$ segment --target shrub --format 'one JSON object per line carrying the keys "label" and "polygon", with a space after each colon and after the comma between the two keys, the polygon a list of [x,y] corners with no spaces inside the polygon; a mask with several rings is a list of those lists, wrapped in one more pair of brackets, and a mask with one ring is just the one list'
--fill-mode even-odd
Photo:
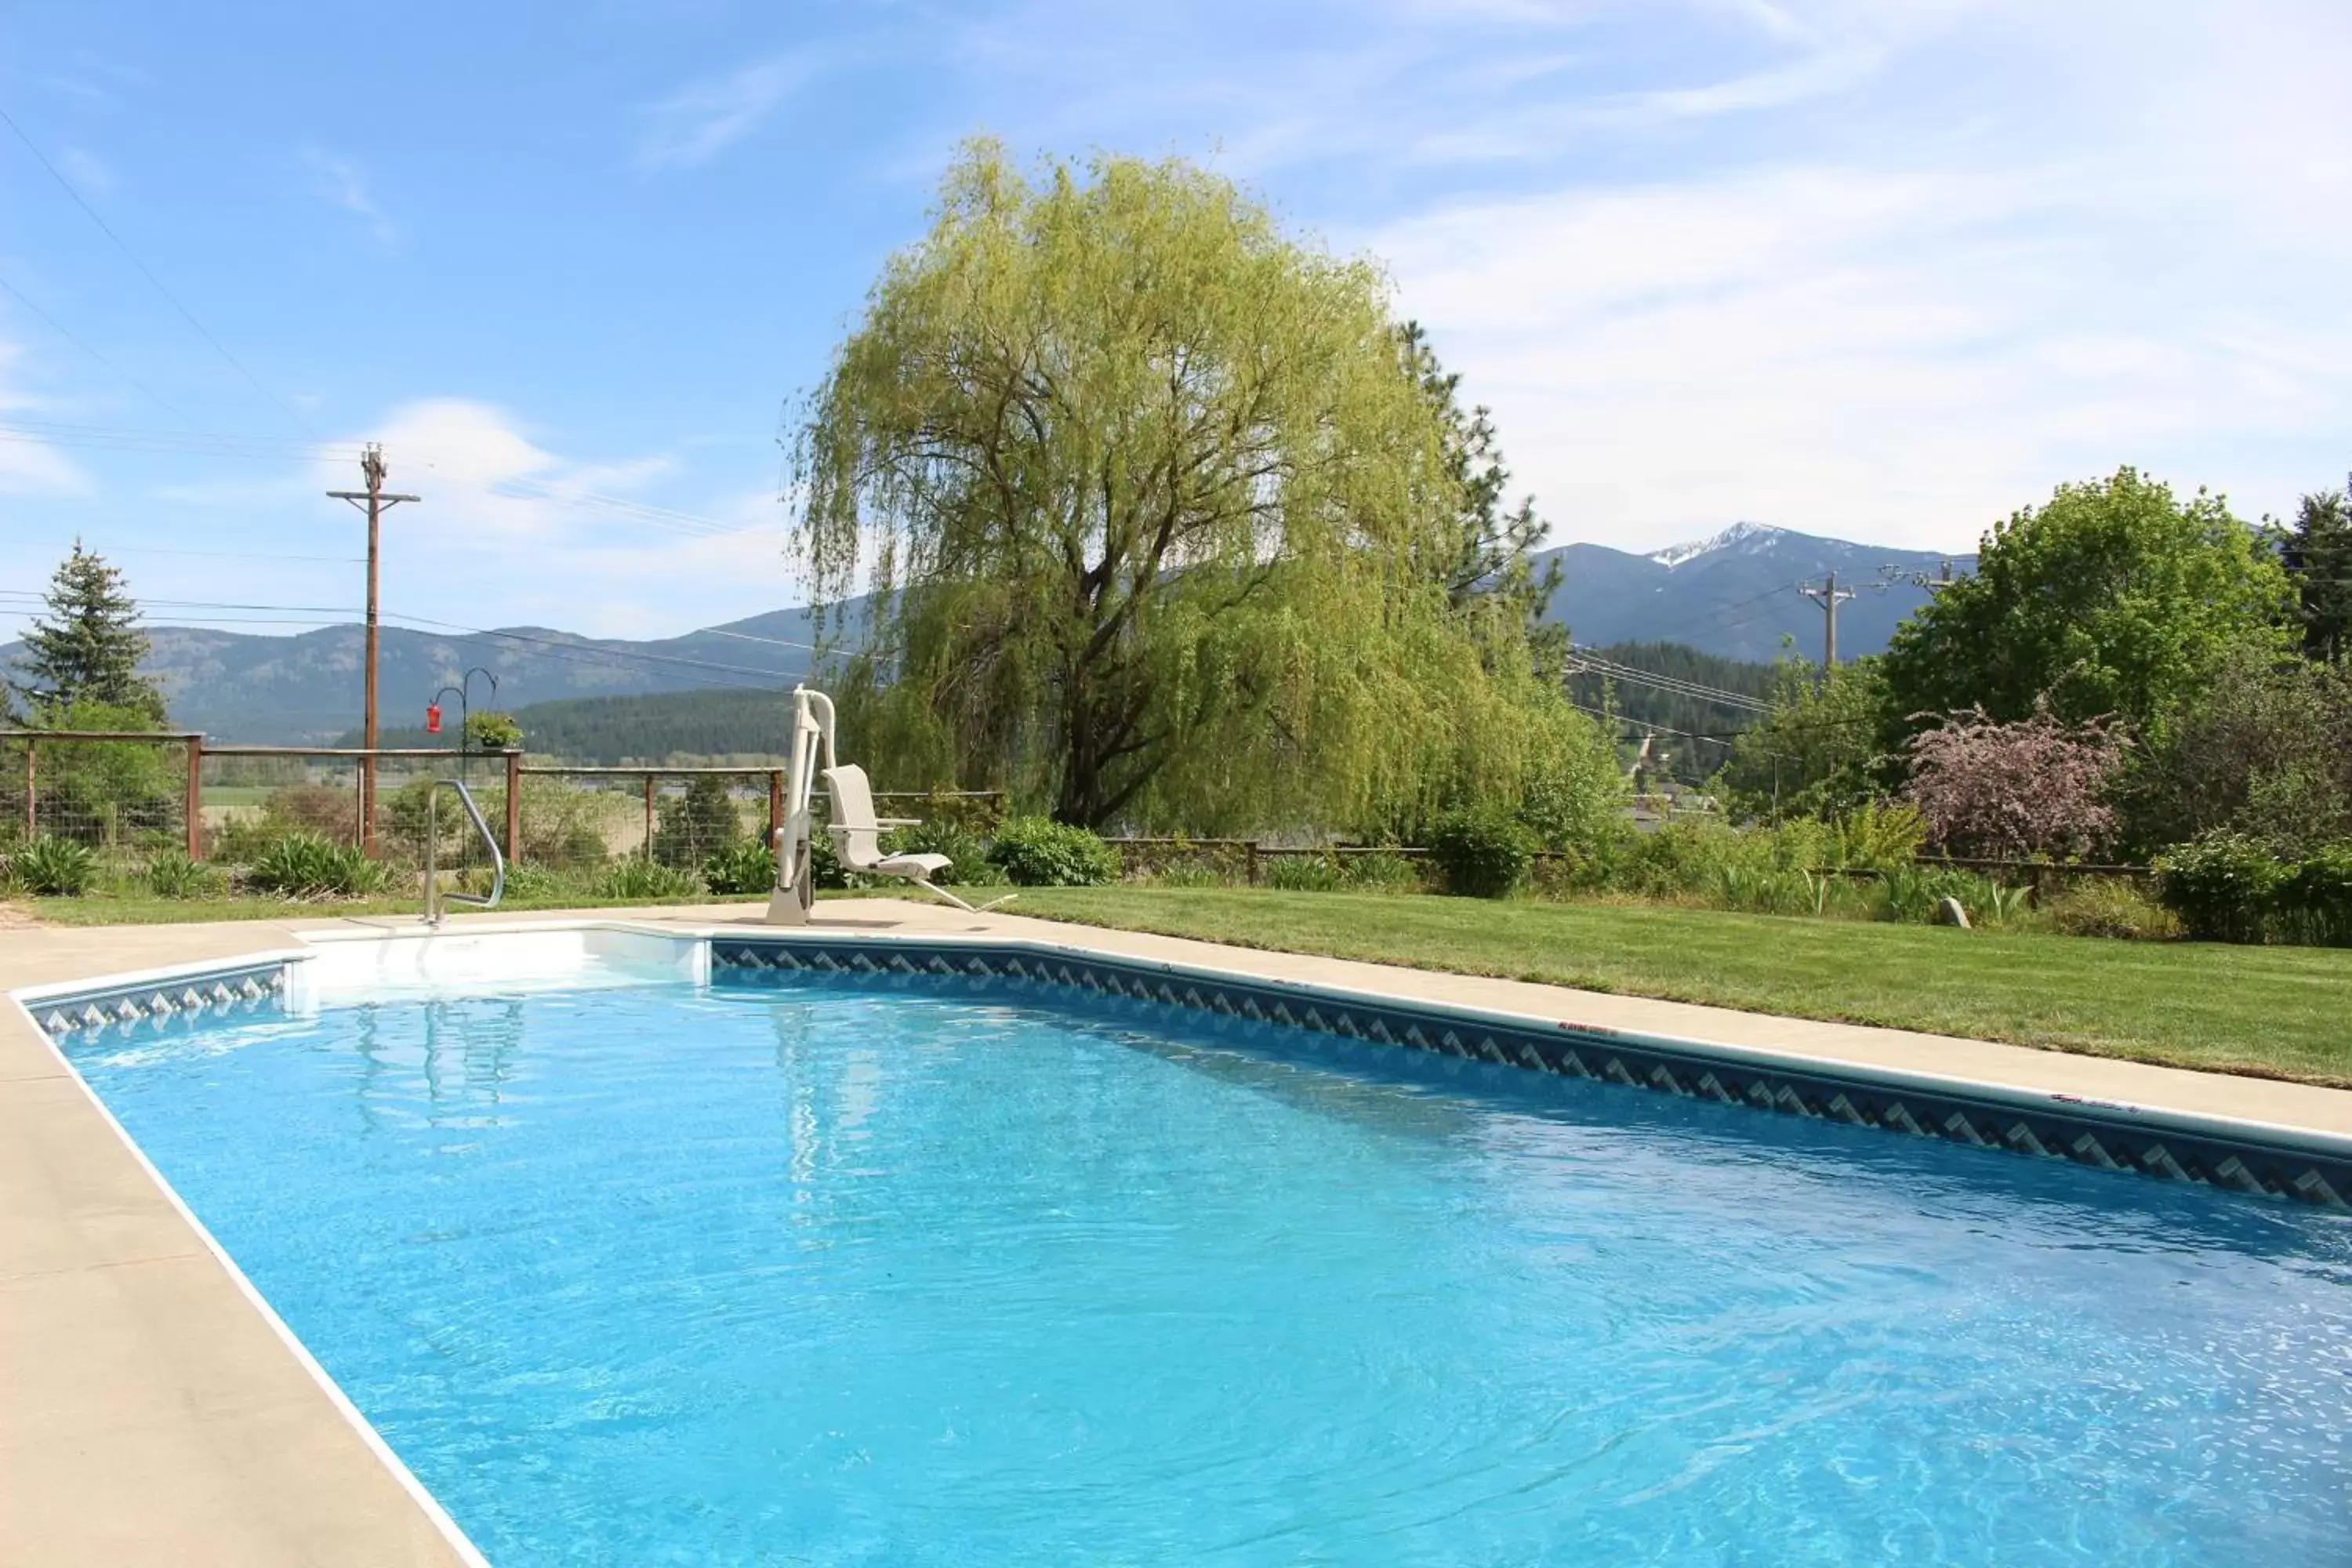
{"label": "shrub", "polygon": [[1446,892],[1461,896],[1497,898],[1506,896],[1524,881],[1537,847],[1530,831],[1514,818],[1493,811],[1471,810],[1450,813],[1441,818],[1432,837],[1432,855],[1440,867]]}
{"label": "shrub", "polygon": [[1384,852],[1340,857],[1339,863],[1340,884],[1352,890],[1397,893],[1419,891],[1422,874],[1414,862],[1402,856]]}
{"label": "shrub", "polygon": [[2211,832],[2158,858],[2158,895],[2192,937],[2242,942],[2264,942],[2282,891],[2293,871],[2256,841],[2232,831]]}
{"label": "shrub", "polygon": [[597,896],[610,900],[649,902],[694,897],[703,891],[701,883],[692,872],[655,861],[634,858],[613,864],[595,884]]}
{"label": "shrub", "polygon": [[1036,816],[1011,817],[1000,826],[990,852],[992,859],[1015,885],[1034,887],[1107,885],[1118,880],[1121,868],[1118,853],[1089,830]]}
{"label": "shrub", "polygon": [[1189,860],[1167,866],[1152,873],[1148,879],[1154,886],[1175,889],[1217,888],[1229,885],[1229,880],[1213,867],[1199,860]]}
{"label": "shrub", "polygon": [[836,844],[829,832],[820,828],[812,835],[810,849],[810,866],[813,887],[817,889],[840,889],[866,885],[866,879],[852,876],[841,863]]}
{"label": "shrub", "polygon": [[936,874],[931,880],[943,885],[968,884],[980,879],[990,870],[988,846],[975,834],[953,820],[928,819],[915,826],[893,830],[882,839],[886,851],[893,853],[936,853],[948,857],[951,863]]}
{"label": "shrub", "polygon": [[1974,924],[2000,924],[2017,920],[2030,909],[2031,895],[2028,889],[2008,887],[1981,875],[1955,868],[1906,867],[1885,871],[1880,879],[1881,911],[1885,919],[1912,923],[1934,923],[1941,900],[1948,897],[1958,901]]}
{"label": "shrub", "polygon": [[2054,893],[2042,903],[2042,914],[2049,929],[2061,934],[2119,939],[2158,940],[2179,938],[2183,927],[2176,915],[2133,881],[2125,879],[2102,877],[2085,879]]}
{"label": "shrub", "polygon": [[1334,890],[1341,885],[1341,876],[1331,857],[1319,855],[1280,855],[1265,858],[1262,875],[1264,885],[1277,890],[1322,892]]}
{"label": "shrub", "polygon": [[1895,803],[1871,800],[1856,810],[1837,818],[1830,826],[1827,865],[1841,868],[1892,868],[1908,865],[1916,858],[1927,838],[1927,821],[1914,806]]}
{"label": "shrub", "polygon": [[1915,735],[1909,742],[1911,773],[1906,792],[1925,820],[1930,840],[1951,855],[2016,858],[2044,855],[2079,858],[2096,852],[2112,839],[2117,825],[2106,795],[2124,757],[2123,736],[2099,720],[2064,724],[2043,703],[2031,719],[2009,724],[1994,722],[1981,708],[1943,715],[1941,725]]}
{"label": "shrub", "polygon": [[2284,912],[2296,940],[2318,945],[2352,946],[2352,840],[2325,846],[2305,858],[2287,879],[2279,895]]}
{"label": "shrub", "polygon": [[176,900],[206,898],[220,890],[223,879],[217,870],[190,858],[184,851],[167,850],[152,855],[141,877],[149,889],[158,897]]}
{"label": "shrub", "polygon": [[98,857],[88,846],[71,839],[46,834],[37,836],[14,851],[9,859],[13,879],[34,895],[70,897],[85,893],[97,878]]}
{"label": "shrub", "polygon": [[313,833],[293,832],[267,847],[249,867],[248,882],[257,889],[289,896],[333,895],[356,896],[382,891],[391,883],[390,868],[366,858],[357,847],[333,844]]}
{"label": "shrub", "polygon": [[776,871],[774,856],[763,846],[753,840],[744,840],[709,855],[701,865],[701,879],[711,893],[728,895],[753,895],[765,893],[773,888]]}

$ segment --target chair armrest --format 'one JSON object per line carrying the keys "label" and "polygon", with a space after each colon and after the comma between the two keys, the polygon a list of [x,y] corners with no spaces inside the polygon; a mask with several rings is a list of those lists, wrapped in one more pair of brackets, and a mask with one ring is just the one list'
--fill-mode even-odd
{"label": "chair armrest", "polygon": [[923,819],[892,818],[877,818],[877,826],[886,828],[894,827],[920,826]]}

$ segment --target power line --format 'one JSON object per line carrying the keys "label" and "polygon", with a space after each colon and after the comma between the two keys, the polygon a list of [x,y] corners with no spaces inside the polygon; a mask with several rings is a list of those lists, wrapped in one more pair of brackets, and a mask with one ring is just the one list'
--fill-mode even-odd
{"label": "power line", "polygon": [[143,394],[184,423],[190,423],[185,414],[151,386],[118,365],[110,358],[66,327],[55,317],[28,297],[4,275],[0,275],[0,286],[24,308],[109,371]]}
{"label": "power line", "polygon": [[315,438],[318,434],[299,414],[278,398],[211,333],[159,279],[51,162],[4,107],[0,109],[0,118],[49,174],[149,282],[201,336],[267,400]]}

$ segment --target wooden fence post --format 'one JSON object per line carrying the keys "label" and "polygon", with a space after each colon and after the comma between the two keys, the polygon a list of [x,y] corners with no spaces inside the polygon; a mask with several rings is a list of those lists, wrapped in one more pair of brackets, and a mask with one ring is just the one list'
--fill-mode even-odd
{"label": "wooden fence post", "polygon": [[511,748],[506,752],[505,855],[509,865],[520,864],[520,858],[521,791],[521,750]]}
{"label": "wooden fence post", "polygon": [[1261,875],[1259,843],[1253,839],[1246,843],[1246,885],[1253,887],[1260,886]]}
{"label": "wooden fence post", "polygon": [[783,770],[771,770],[769,777],[768,820],[766,842],[772,852],[781,854],[778,845],[783,824],[783,804],[785,775]]}
{"label": "wooden fence post", "polygon": [[645,827],[644,858],[648,863],[654,858],[654,837],[656,818],[656,778],[649,772],[645,777],[644,791],[644,824]]}
{"label": "wooden fence post", "polygon": [[37,836],[37,741],[27,738],[24,775],[25,783],[24,827],[26,840],[29,842]]}
{"label": "wooden fence post", "polygon": [[187,740],[186,770],[184,807],[186,853],[190,860],[203,860],[205,849],[202,814],[202,791],[201,775],[204,746],[201,736],[192,736]]}

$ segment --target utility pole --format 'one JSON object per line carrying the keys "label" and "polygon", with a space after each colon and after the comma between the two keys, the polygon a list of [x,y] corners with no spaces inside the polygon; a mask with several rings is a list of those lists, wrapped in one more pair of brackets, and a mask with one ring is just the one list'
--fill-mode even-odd
{"label": "utility pole", "polygon": [[378,721],[380,525],[382,512],[395,504],[421,500],[415,494],[386,494],[383,488],[387,470],[380,443],[369,442],[364,447],[360,464],[367,487],[364,491],[330,491],[329,498],[344,500],[363,510],[368,521],[363,704],[363,754],[360,765],[360,822],[362,850],[373,858],[377,852],[376,819]]}
{"label": "utility pole", "polygon": [[1838,605],[1857,596],[1855,589],[1839,589],[1835,571],[1827,574],[1825,586],[1801,585],[1798,591],[1822,606],[1825,615],[1822,668],[1825,679],[1837,664],[1836,621]]}

